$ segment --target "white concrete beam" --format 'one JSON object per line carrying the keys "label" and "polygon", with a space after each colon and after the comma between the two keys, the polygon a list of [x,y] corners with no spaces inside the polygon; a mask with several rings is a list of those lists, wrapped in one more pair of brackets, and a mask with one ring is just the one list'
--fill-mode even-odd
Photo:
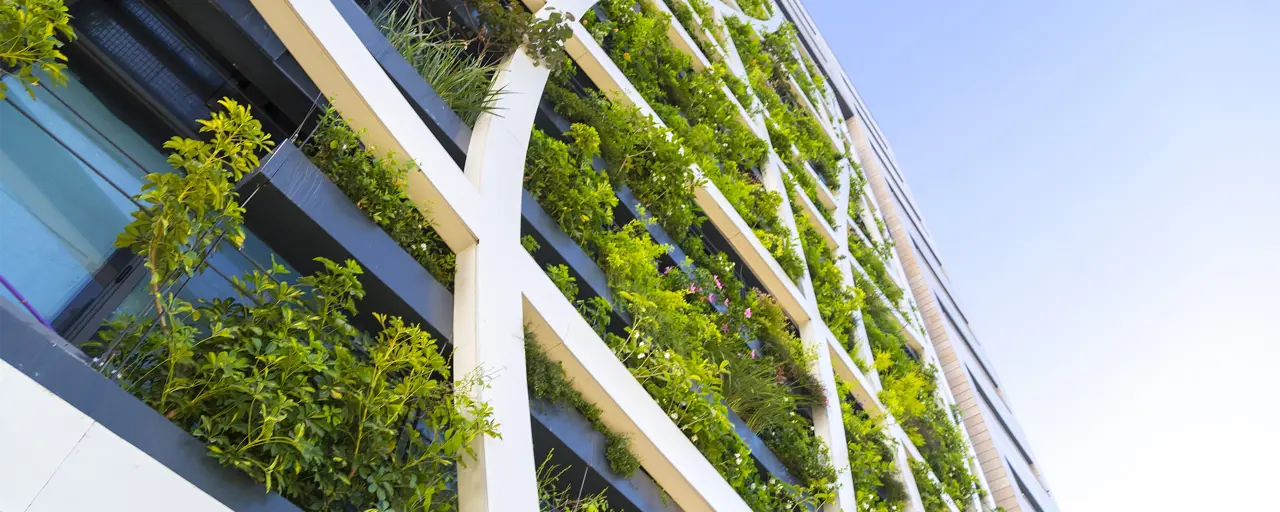
{"label": "white concrete beam", "polygon": [[526,254],[513,255],[523,297],[524,316],[549,356],[562,364],[577,390],[602,410],[602,421],[611,428],[630,437],[632,450],[645,469],[682,509],[689,511],[726,511],[747,510],[746,504],[686,437],[570,303],[532,258]]}
{"label": "white concrete beam", "polygon": [[432,220],[436,230],[455,253],[473,245],[478,238],[474,228],[484,213],[476,209],[478,195],[434,135],[422,121],[333,5],[328,1],[305,0],[250,0],[312,80],[342,113],[345,120],[356,130],[363,130],[362,139],[371,147],[381,152],[403,155],[417,162],[419,169],[408,176],[408,190],[411,197]]}

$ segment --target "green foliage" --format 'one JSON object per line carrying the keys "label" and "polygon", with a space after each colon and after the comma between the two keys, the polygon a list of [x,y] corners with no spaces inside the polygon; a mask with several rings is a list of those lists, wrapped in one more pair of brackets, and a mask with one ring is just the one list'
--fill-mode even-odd
{"label": "green foliage", "polygon": [[527,379],[530,396],[542,399],[548,402],[574,408],[592,423],[593,427],[606,437],[606,456],[614,472],[629,477],[640,467],[639,461],[630,450],[630,437],[613,430],[603,423],[600,409],[593,403],[587,401],[583,395],[573,387],[561,363],[551,359],[539,344],[533,332],[526,326],[525,333],[525,344]]}
{"label": "green foliage", "polygon": [[[782,24],[778,30],[760,38],[749,25],[735,18],[726,18],[726,24],[745,67],[752,87],[769,114],[768,129],[775,151],[785,159],[790,159],[793,146],[801,160],[809,162],[828,187],[834,188],[838,182],[839,163],[845,156],[833,146],[831,139],[818,120],[804,107],[800,106],[787,78],[807,74],[793,52],[796,39],[794,27],[789,23]],[[808,81],[797,80],[798,84]]]}
{"label": "green foliage", "polygon": [[903,291],[891,277],[886,266],[885,251],[880,251],[867,245],[857,234],[850,231],[848,238],[848,247],[851,254],[861,267],[868,273],[875,284],[884,295],[890,304],[897,305],[903,298]]}
{"label": "green foliage", "polygon": [[[566,102],[559,106],[599,130],[600,146],[610,172],[603,174],[584,164],[594,157],[585,126],[574,126],[570,144],[536,133],[528,153],[526,186],[552,216],[563,220],[568,233],[602,266],[619,307],[633,319],[628,339],[605,333],[606,342],[697,447],[756,510],[786,510],[785,503],[814,503],[830,499],[835,471],[824,481],[823,468],[830,469],[824,448],[812,434],[812,427],[795,413],[800,405],[821,399],[787,390],[808,386],[787,376],[804,372],[791,367],[810,364],[799,343],[780,325],[781,313],[771,301],[743,291],[723,257],[705,255],[698,240],[688,234],[695,217],[691,196],[680,202],[669,196],[692,195],[691,189],[671,188],[670,183],[692,183],[693,177],[678,147],[670,144],[648,119],[604,101],[587,102],[563,88],[548,90]],[[655,262],[669,249],[652,241],[640,220],[615,228],[612,213],[614,182],[629,183],[655,218],[664,219],[672,235],[682,234],[686,250],[699,255],[700,268],[692,278],[682,272],[660,271]],[[819,475],[803,489],[768,483],[756,473],[747,448],[727,419],[726,403],[743,405],[763,433],[789,448],[775,452],[791,455],[798,475]],[[553,265],[546,272],[572,301],[579,293],[566,268]],[[743,338],[763,331],[775,336],[766,353],[751,354]],[[637,135],[629,140],[619,133]]]}
{"label": "green foliage", "polygon": [[817,183],[805,169],[795,156],[785,159],[787,171],[784,175],[784,182],[787,189],[792,191],[797,184],[801,190],[818,211],[829,226],[835,226],[834,212],[828,208],[826,204],[820,200],[817,189]]}
{"label": "green foliage", "polygon": [[409,197],[406,186],[407,173],[418,172],[413,161],[399,159],[394,154],[378,155],[375,148],[364,146],[358,133],[350,128],[335,109],[330,106],[321,118],[309,142],[302,150],[312,162],[367,215],[446,288],[452,289],[456,267],[456,257],[432,227],[426,205],[417,204]]}
{"label": "green foliage", "polygon": [[[239,469],[308,510],[454,508],[454,470],[459,453],[471,454],[471,443],[481,435],[498,435],[490,407],[473,399],[470,387],[481,384],[477,378],[464,379],[462,386],[453,386],[448,361],[426,332],[395,317],[374,314],[382,328],[374,336],[357,330],[348,322],[364,292],[358,277],[363,271],[353,260],[341,265],[319,257],[325,270],[290,284],[277,278],[286,270],[276,263],[271,270],[230,278],[239,297],[186,300],[152,287],[161,329],[152,329],[128,315],[111,319],[100,334],[103,345],[118,340],[120,349],[105,364],[132,393],[204,442],[218,462]],[[223,234],[235,243],[242,239],[241,212],[229,184],[257,165],[257,152],[271,145],[246,108],[224,99],[226,111],[200,123],[212,142],[177,139],[169,141],[170,163],[185,174],[148,174],[144,190],[134,198],[153,205],[139,214],[116,242],[143,257],[165,287],[199,273]]]}
{"label": "green foliage", "polygon": [[853,316],[862,306],[864,299],[864,291],[857,287],[846,286],[835,254],[820,235],[801,215],[797,214],[796,221],[809,270],[820,315],[833,334],[847,346],[852,346],[856,326]]}
{"label": "green foliage", "polygon": [[543,512],[610,512],[607,499],[603,491],[599,494],[582,497],[572,491],[572,486],[560,486],[559,479],[571,468],[558,466],[550,463],[553,452],[549,452],[547,456],[537,469],[539,510]]}
{"label": "green foliage", "polygon": [[[856,410],[847,399],[841,405],[853,485],[859,510],[866,512],[896,512],[905,509],[908,496],[904,485],[899,479],[895,459],[897,442],[886,434],[882,418],[870,416],[861,409]],[[841,396],[851,396],[851,388],[846,382],[839,382]]]}
{"label": "green foliage", "polygon": [[[124,346],[143,354],[122,373],[126,387],[178,425],[190,426],[192,434],[209,444],[210,454],[223,464],[235,467],[308,510],[340,510],[353,506],[389,510],[453,508],[453,470],[459,453],[471,454],[471,442],[480,435],[498,435],[489,406],[473,401],[464,387],[451,387],[449,365],[428,333],[395,317],[375,315],[384,328],[373,337],[358,331],[347,322],[364,292],[357,278],[362,269],[352,260],[343,265],[319,258],[326,270],[300,279],[297,287],[276,280],[285,270],[278,265],[268,273],[255,272],[232,281],[243,297],[189,303],[172,298],[171,333],[142,336],[142,329],[126,318],[114,320],[102,339],[124,335]],[[419,422],[430,438],[414,428]]]}
{"label": "green foliage", "polygon": [[[43,72],[54,84],[61,85],[66,83],[65,66],[66,57],[60,50],[64,43],[75,39],[75,35],[69,24],[70,18],[63,0],[6,0],[0,4],[0,80],[7,75],[15,75],[31,97],[35,99],[34,88],[39,82],[36,72]],[[0,81],[0,101],[6,97],[7,85]]]}
{"label": "green foliage", "polygon": [[575,307],[598,335],[603,335],[610,322],[610,316],[613,312],[611,304],[604,297],[592,297],[588,299],[578,299],[578,289],[575,278],[570,275],[568,266],[563,265],[551,265],[546,268],[546,272],[553,282],[562,293]]}
{"label": "green foliage", "polygon": [[521,237],[521,244],[524,249],[531,254],[540,249],[541,246],[533,236],[529,235],[525,235]]}
{"label": "green foliage", "polygon": [[920,451],[940,483],[942,490],[954,500],[964,504],[980,491],[977,479],[969,470],[966,439],[960,428],[958,415],[942,406],[937,399],[938,381],[934,368],[927,367],[906,351],[906,341],[901,332],[902,328],[893,317],[888,307],[878,299],[867,301],[863,318],[867,335],[876,359],[875,363],[883,386],[879,398]]}
{"label": "green foliage", "polygon": [[592,159],[599,152],[600,138],[595,129],[584,124],[574,124],[566,135],[572,142],[567,144],[553,139],[540,131],[533,131],[528,153],[537,153],[538,159],[528,159],[525,174],[525,187],[533,196],[542,198],[542,203],[553,206],[546,212],[555,219],[566,233],[576,240],[585,240],[587,234],[612,224],[612,211],[617,205],[617,199],[606,175],[592,168]]}
{"label": "green foliage", "polygon": [[201,133],[207,134],[210,141],[174,137],[163,145],[172,151],[167,160],[179,173],[147,173],[138,201],[150,206],[132,212],[133,219],[115,241],[118,248],[127,248],[146,258],[145,265],[151,273],[149,287],[162,330],[169,330],[164,296],[161,289],[181,276],[200,273],[207,267],[206,256],[224,238],[239,248],[245,237],[241,226],[243,209],[237,201],[233,183],[258,166],[258,153],[275,145],[252,116],[249,108],[224,97],[219,103],[227,111],[213,113],[210,119],[198,121]]}
{"label": "green foliage", "polygon": [[767,145],[751,131],[734,102],[725,91],[725,79],[731,75],[723,65],[695,72],[691,58],[671,44],[668,34],[670,18],[649,3],[642,3],[638,13],[628,0],[606,0],[600,4],[608,15],[608,21],[587,24],[606,28],[597,31],[613,59],[652,108],[658,113],[676,139],[668,145],[683,146],[686,165],[695,165],[722,193],[792,279],[798,279],[804,268],[778,213],[782,198],[776,193],[766,190],[750,171],[760,168],[767,156]]}
{"label": "green foliage", "polygon": [[502,0],[463,0],[464,4],[471,8],[480,26],[484,27],[476,37],[481,53],[501,58],[512,54],[522,46],[528,55],[547,67],[554,69],[562,65],[567,59],[562,43],[572,35],[572,30],[567,24],[574,21],[572,14],[552,11],[545,19],[536,17],[520,4],[506,2]]}
{"label": "green foliage", "polygon": [[405,59],[461,118],[467,125],[472,126],[481,113],[494,113],[494,104],[503,91],[491,87],[499,65],[467,51],[471,41],[450,38],[450,31],[435,19],[421,19],[420,15],[425,12],[422,0],[408,0],[408,5],[401,7],[394,3],[384,5],[370,15],[383,34]]}
{"label": "green foliage", "polygon": [[737,4],[741,8],[743,13],[754,18],[765,20],[770,18],[773,13],[773,9],[772,0],[737,0]]}
{"label": "green foliage", "polygon": [[[722,49],[728,45],[728,38],[723,25],[718,21],[711,5],[705,0],[688,0],[688,3],[701,21],[703,27],[719,44]],[[678,2],[681,0],[673,0]]]}
{"label": "green foliage", "polygon": [[929,465],[917,460],[911,459],[909,463],[925,512],[947,512],[950,510],[943,497],[944,492],[941,486],[933,480],[928,477]]}
{"label": "green foliage", "polygon": [[[698,11],[695,21],[695,8],[691,8],[691,3],[687,3],[683,0],[664,0],[675,18],[691,37],[707,59],[714,63],[721,63],[725,57],[709,38],[708,34],[721,40],[724,35],[714,36],[718,30],[722,35],[723,27],[718,27],[713,18],[706,17],[703,11]],[[701,6],[709,9],[709,5],[699,0],[691,0],[695,2],[700,2]]]}

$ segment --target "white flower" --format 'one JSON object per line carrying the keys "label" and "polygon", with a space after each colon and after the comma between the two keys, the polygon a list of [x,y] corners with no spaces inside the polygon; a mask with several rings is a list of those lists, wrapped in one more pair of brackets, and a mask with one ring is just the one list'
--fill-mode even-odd
{"label": "white flower", "polygon": [[697,435],[693,435],[691,438],[692,443],[693,442],[696,442],[698,438],[697,439]]}
{"label": "white flower", "polygon": [[638,355],[639,360],[640,359],[642,359],[646,357],[646,354],[642,352]]}
{"label": "white flower", "polygon": [[674,420],[678,419],[678,414],[673,412],[673,413],[670,414],[670,417]]}
{"label": "white flower", "polygon": [[670,357],[670,353],[671,352],[668,351],[664,352],[664,357],[665,359],[669,359]]}

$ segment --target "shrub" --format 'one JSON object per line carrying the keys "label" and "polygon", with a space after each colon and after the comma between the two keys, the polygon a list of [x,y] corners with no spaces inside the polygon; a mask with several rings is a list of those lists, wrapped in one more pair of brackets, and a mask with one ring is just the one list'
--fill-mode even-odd
{"label": "shrub", "polygon": [[168,289],[202,271],[224,238],[237,245],[243,237],[239,199],[230,184],[259,163],[257,153],[271,144],[248,109],[224,98],[226,111],[199,123],[211,142],[176,138],[168,142],[170,164],[185,173],[151,173],[136,200],[151,205],[137,212],[116,243],[144,257],[153,273],[151,290],[160,330],[153,329],[128,316],[114,318],[102,332],[104,369],[113,372],[129,391],[207,444],[211,454],[308,510],[453,508],[454,470],[459,453],[471,453],[470,443],[480,435],[498,435],[490,407],[471,398],[467,388],[480,384],[476,378],[464,379],[462,387],[453,386],[447,360],[427,333],[396,318],[374,314],[382,329],[369,336],[348,323],[364,293],[357,276],[363,272],[354,261],[339,264],[320,258],[325,270],[290,285],[277,278],[285,272],[282,266],[229,279],[240,296],[185,301]]}
{"label": "shrub", "polygon": [[313,134],[302,150],[312,162],[367,215],[446,288],[452,290],[457,258],[432,227],[426,205],[418,205],[409,197],[406,185],[407,174],[418,170],[412,161],[399,159],[394,155],[377,156],[374,148],[364,146],[360,139],[360,134],[352,130],[333,107],[329,107],[321,118]]}
{"label": "shrub", "polygon": [[[740,494],[757,510],[786,509],[785,503],[816,503],[831,498],[834,471],[823,481],[823,467],[829,468],[823,447],[812,434],[812,427],[794,414],[802,396],[789,392],[785,360],[807,365],[804,353],[795,353],[793,339],[778,333],[771,353],[752,356],[742,336],[749,332],[778,331],[777,326],[754,327],[757,315],[748,315],[746,307],[773,308],[772,301],[745,302],[737,280],[701,267],[691,275],[658,268],[656,261],[669,249],[652,241],[640,220],[615,228],[611,210],[615,200],[611,183],[618,175],[629,180],[637,195],[661,192],[662,179],[689,180],[688,167],[661,160],[646,150],[631,154],[634,142],[618,136],[618,132],[639,133],[648,143],[667,144],[650,122],[602,102],[589,111],[611,172],[603,174],[585,164],[595,157],[587,126],[573,126],[567,143],[535,133],[528,155],[526,187],[603,269],[619,308],[633,319],[625,339],[606,332],[603,337],[646,390]],[[724,404],[747,404],[761,431],[774,432],[775,451],[789,455],[799,475],[816,478],[803,489],[767,482],[756,473],[747,445],[735,434]],[[673,224],[692,217],[693,211],[661,212],[653,204],[688,208],[688,204],[660,196],[650,206],[654,216]],[[578,296],[565,268],[551,267],[547,272],[569,298]],[[699,253],[702,262],[714,267],[725,265],[722,259]],[[620,155],[640,155],[619,165],[611,158],[615,151]],[[753,397],[771,396],[767,401],[746,399],[739,391],[755,393]],[[687,229],[683,231],[691,247],[701,248]],[[632,122],[615,131],[611,122]],[[741,380],[751,376],[750,384],[734,387]],[[674,147],[670,156],[683,159]],[[665,176],[647,169],[661,169]]]}
{"label": "shrub", "polygon": [[525,334],[525,347],[527,371],[527,384],[531,396],[556,404],[573,408],[583,415],[606,439],[606,457],[609,461],[611,469],[618,474],[629,477],[640,467],[639,461],[630,450],[630,438],[611,429],[601,421],[601,412],[595,404],[587,401],[581,393],[574,389],[561,364],[551,359],[538,343],[533,332],[526,327]]}
{"label": "shrub", "polygon": [[[850,468],[859,511],[872,512],[896,512],[904,509],[908,498],[906,488],[898,478],[896,459],[897,442],[886,434],[882,418],[869,416],[861,407],[855,409],[851,398],[841,403]],[[852,388],[842,381],[839,385],[841,396],[850,397]]]}

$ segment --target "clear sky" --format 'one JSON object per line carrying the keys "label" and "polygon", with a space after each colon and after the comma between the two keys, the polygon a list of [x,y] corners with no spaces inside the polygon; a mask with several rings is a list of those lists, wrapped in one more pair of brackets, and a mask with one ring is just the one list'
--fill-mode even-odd
{"label": "clear sky", "polygon": [[1280,395],[1275,385],[1280,354],[1280,29],[1280,1],[990,2],[803,0],[894,149],[964,308],[998,373],[1060,507],[1069,511],[1276,510],[1273,495],[1280,480]]}

